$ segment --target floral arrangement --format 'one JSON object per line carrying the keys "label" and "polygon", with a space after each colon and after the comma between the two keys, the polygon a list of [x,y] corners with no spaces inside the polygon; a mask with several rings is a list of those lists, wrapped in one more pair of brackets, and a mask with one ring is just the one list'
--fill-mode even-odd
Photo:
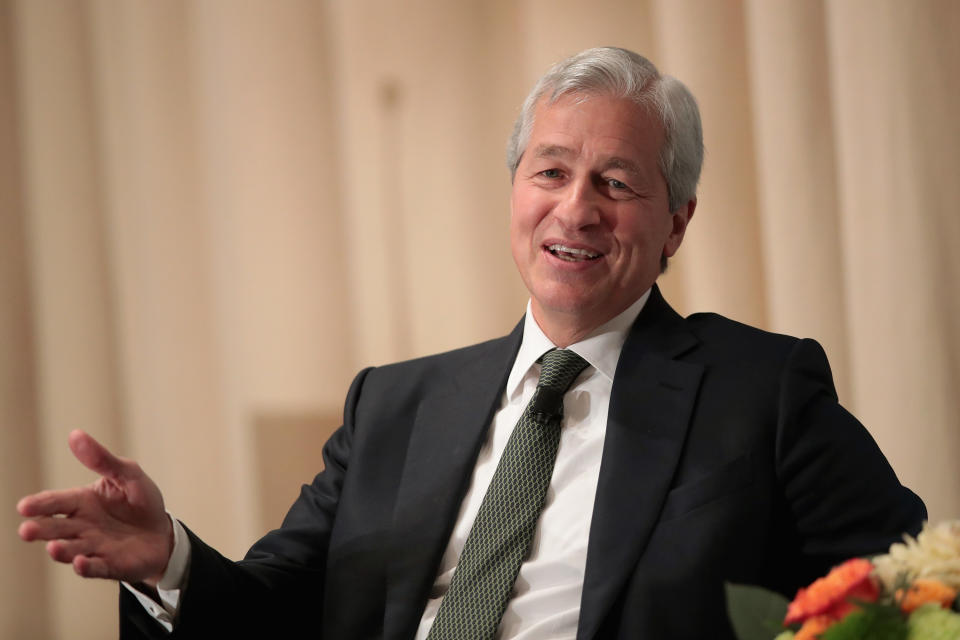
{"label": "floral arrangement", "polygon": [[905,536],[905,543],[894,543],[887,554],[868,559],[851,559],[831,570],[829,574],[800,589],[792,602],[764,589],[741,585],[727,585],[728,606],[731,622],[740,640],[960,640],[960,520],[925,527],[916,538]]}

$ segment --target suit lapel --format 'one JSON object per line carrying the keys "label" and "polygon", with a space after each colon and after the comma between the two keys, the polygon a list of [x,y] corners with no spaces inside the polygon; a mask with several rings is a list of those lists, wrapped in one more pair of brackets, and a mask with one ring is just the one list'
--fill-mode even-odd
{"label": "suit lapel", "polygon": [[419,404],[408,447],[394,514],[395,554],[390,566],[387,585],[384,630],[384,638],[412,638],[420,619],[424,604],[472,474],[477,456],[502,393],[522,336],[522,321],[508,337],[492,343],[485,353],[451,368],[449,378],[443,381]]}
{"label": "suit lapel", "polygon": [[703,369],[702,365],[682,362],[674,358],[695,346],[698,341],[684,326],[684,320],[669,307],[655,287],[647,303],[630,332],[619,360],[612,391],[599,479],[591,526],[577,638],[583,640],[593,637],[633,571],[648,542],[668,491],[682,451]]}

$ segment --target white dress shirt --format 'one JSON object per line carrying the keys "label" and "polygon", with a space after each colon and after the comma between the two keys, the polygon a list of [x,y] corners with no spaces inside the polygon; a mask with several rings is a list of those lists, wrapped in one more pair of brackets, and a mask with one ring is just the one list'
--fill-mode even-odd
{"label": "white dress shirt", "polygon": [[[650,295],[649,289],[639,300],[584,339],[567,347],[589,363],[565,394],[561,434],[553,473],[528,556],[522,564],[496,637],[506,640],[560,640],[576,638],[591,518],[599,473],[613,378],[627,333]],[[473,470],[471,484],[465,496],[418,629],[415,640],[425,639],[449,585],[458,559],[508,439],[537,386],[540,371],[539,358],[555,346],[537,325],[528,302],[522,342],[507,382],[507,386]],[[190,544],[182,525],[172,517],[175,537],[174,550],[158,589],[162,606],[128,583],[123,583],[162,626],[171,632],[188,577]]]}
{"label": "white dress shirt", "polygon": [[[622,347],[630,328],[649,296],[649,290],[636,303],[581,341],[567,347],[590,363],[564,395],[564,412],[556,461],[542,512],[536,528],[529,555],[522,564],[498,631],[497,638],[523,640],[576,638],[591,518],[598,479],[613,380]],[[534,319],[528,302],[522,343],[507,382],[505,392],[475,466],[470,487],[464,499],[416,635],[416,640],[426,638],[443,598],[449,587],[459,556],[511,433],[536,388],[540,372],[539,357],[556,346],[544,334]]]}
{"label": "white dress shirt", "polygon": [[160,602],[154,601],[151,597],[127,582],[122,582],[123,586],[132,593],[151,616],[159,622],[168,632],[172,632],[175,618],[178,610],[181,594],[186,585],[189,573],[190,547],[189,539],[182,525],[168,513],[173,525],[174,537],[174,546],[164,574],[157,586],[157,590]]}

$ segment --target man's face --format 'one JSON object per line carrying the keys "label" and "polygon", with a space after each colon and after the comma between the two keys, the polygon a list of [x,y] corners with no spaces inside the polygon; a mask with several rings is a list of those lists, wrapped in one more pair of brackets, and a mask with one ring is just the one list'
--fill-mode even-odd
{"label": "man's face", "polygon": [[694,202],[670,214],[667,187],[657,163],[664,133],[657,118],[629,100],[599,95],[567,94],[549,106],[543,98],[537,106],[530,138],[515,175],[511,200],[511,250],[521,276],[531,294],[533,314],[548,336],[557,341],[550,331],[578,338],[623,311],[654,283],[659,274],[661,256],[671,257],[679,248]]}

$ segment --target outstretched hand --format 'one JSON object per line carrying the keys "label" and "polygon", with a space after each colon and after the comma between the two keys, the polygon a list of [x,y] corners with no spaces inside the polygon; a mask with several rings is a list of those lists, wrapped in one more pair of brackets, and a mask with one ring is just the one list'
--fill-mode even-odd
{"label": "outstretched hand", "polygon": [[115,456],[85,432],[76,430],[69,434],[69,446],[78,460],[101,477],[89,486],[55,491],[44,491],[21,499],[16,507],[21,516],[32,518],[21,523],[18,534],[24,541],[47,540],[46,550],[55,561],[72,564],[76,573],[82,576],[122,580],[133,583],[142,582],[154,587],[165,571],[173,546],[173,530],[159,489],[135,461]]}

